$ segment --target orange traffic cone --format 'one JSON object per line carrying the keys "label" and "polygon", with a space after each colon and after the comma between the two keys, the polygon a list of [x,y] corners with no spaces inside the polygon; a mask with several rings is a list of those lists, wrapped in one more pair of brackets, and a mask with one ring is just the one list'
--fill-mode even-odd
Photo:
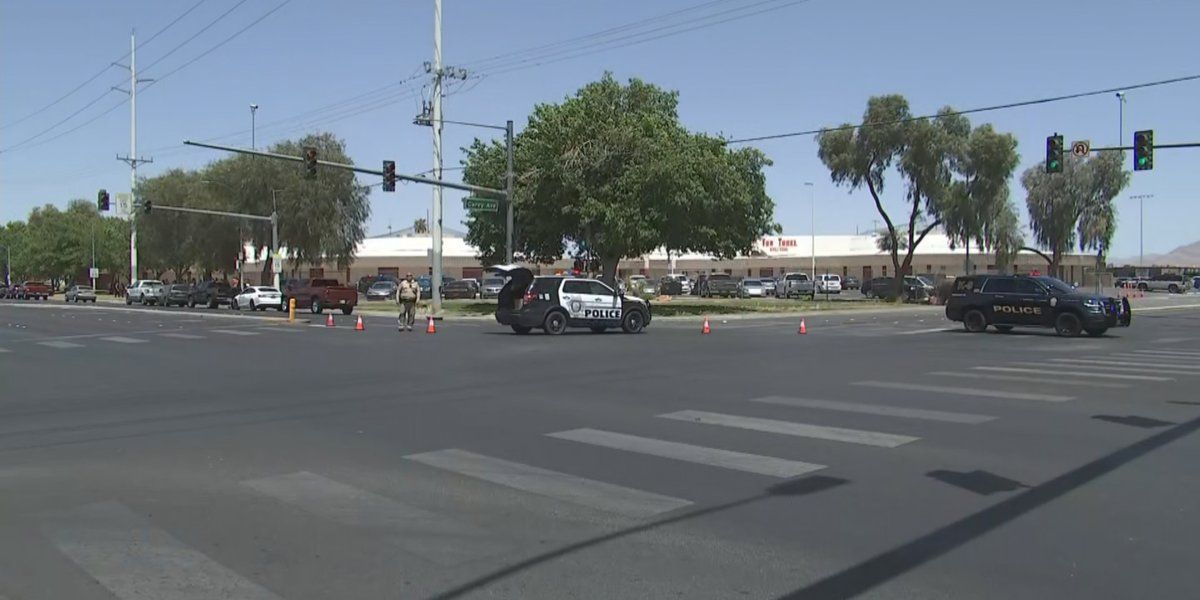
{"label": "orange traffic cone", "polygon": [[436,333],[436,329],[434,319],[431,314],[428,318],[426,333],[428,334],[432,334]]}
{"label": "orange traffic cone", "polygon": [[710,334],[711,330],[710,324],[706,315],[703,321],[702,329],[701,334]]}
{"label": "orange traffic cone", "polygon": [[361,315],[359,315],[355,326],[355,331],[364,331],[365,329],[363,320]]}
{"label": "orange traffic cone", "polygon": [[802,318],[798,331],[798,334],[803,335],[805,335],[807,332],[805,320]]}
{"label": "orange traffic cone", "polygon": [[332,314],[329,314],[327,318],[326,326],[329,327],[333,327],[335,326],[334,319]]}

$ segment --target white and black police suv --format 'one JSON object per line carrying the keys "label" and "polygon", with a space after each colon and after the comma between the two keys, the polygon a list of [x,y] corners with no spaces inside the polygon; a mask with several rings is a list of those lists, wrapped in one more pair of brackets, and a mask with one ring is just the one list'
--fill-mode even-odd
{"label": "white and black police suv", "polygon": [[498,294],[496,321],[509,326],[518,334],[525,334],[536,328],[542,328],[545,333],[553,335],[561,334],[569,327],[587,327],[598,334],[610,328],[619,328],[628,333],[640,333],[651,321],[651,308],[649,303],[638,298],[626,297],[599,280],[560,276],[534,276],[529,269],[514,265],[502,265],[488,269],[509,279]]}

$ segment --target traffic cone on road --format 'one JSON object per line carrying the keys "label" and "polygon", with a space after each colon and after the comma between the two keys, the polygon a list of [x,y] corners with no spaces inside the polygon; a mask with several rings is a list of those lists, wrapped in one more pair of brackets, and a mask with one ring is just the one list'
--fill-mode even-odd
{"label": "traffic cone on road", "polygon": [[710,334],[711,330],[710,324],[709,320],[707,316],[705,316],[703,322],[701,334]]}
{"label": "traffic cone on road", "polygon": [[434,319],[432,315],[429,315],[427,323],[427,327],[426,332],[428,334],[432,334],[436,333],[436,329]]}
{"label": "traffic cone on road", "polygon": [[798,334],[803,335],[805,335],[807,332],[805,320],[802,317],[801,322],[798,330]]}
{"label": "traffic cone on road", "polygon": [[326,325],[328,327],[333,327],[335,326],[334,319],[332,314],[329,314],[327,318]]}
{"label": "traffic cone on road", "polygon": [[359,315],[355,326],[355,331],[364,331],[365,329],[363,320],[361,315]]}

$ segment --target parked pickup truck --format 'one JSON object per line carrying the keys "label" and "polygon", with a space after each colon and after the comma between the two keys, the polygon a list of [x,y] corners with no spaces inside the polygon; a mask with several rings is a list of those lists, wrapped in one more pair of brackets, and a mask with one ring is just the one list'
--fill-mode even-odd
{"label": "parked pickup truck", "polygon": [[795,272],[793,273],[786,273],[777,285],[775,293],[777,298],[798,298],[806,296],[811,299],[815,297],[816,289],[815,284],[809,277],[808,273]]}
{"label": "parked pickup truck", "polygon": [[701,274],[697,281],[699,295],[703,297],[712,297],[716,296],[729,297],[734,297],[738,295],[739,291],[739,283],[728,274],[723,273]]}
{"label": "parked pickup truck", "polygon": [[18,297],[22,299],[36,299],[47,300],[52,294],[51,288],[45,283],[37,281],[26,281],[19,287]]}
{"label": "parked pickup truck", "polygon": [[286,307],[289,299],[295,299],[297,308],[308,307],[312,314],[320,314],[327,308],[331,309],[340,308],[343,314],[350,315],[357,303],[358,295],[357,289],[341,285],[339,281],[335,279],[314,278],[289,281],[283,290],[284,302]]}
{"label": "parked pickup truck", "polygon": [[1137,287],[1142,291],[1165,291],[1173,293],[1182,293],[1186,291],[1187,287],[1181,274],[1160,274],[1151,278],[1141,279],[1137,280]]}

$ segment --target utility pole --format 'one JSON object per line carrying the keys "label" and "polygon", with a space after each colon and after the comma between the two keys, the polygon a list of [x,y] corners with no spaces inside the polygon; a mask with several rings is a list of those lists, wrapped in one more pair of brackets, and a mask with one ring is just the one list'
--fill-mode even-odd
{"label": "utility pole", "polygon": [[506,149],[507,159],[506,182],[506,244],[506,264],[512,264],[514,255],[514,209],[513,205],[514,179],[514,147],[513,120],[506,120]]}
{"label": "utility pole", "polygon": [[252,119],[252,143],[251,148],[256,150],[256,112],[259,107],[256,103],[252,103],[249,105]]}
{"label": "utility pole", "polygon": [[810,243],[811,265],[811,277],[815,287],[816,284],[816,267],[815,244],[815,185],[811,182],[805,182],[804,185],[810,189]]}
{"label": "utility pole", "polygon": [[131,49],[129,66],[113,63],[128,69],[130,73],[130,90],[125,90],[118,87],[112,88],[130,94],[130,151],[128,156],[116,158],[130,165],[131,175],[130,245],[130,284],[138,278],[137,235],[137,212],[136,208],[139,204],[137,190],[137,168],[140,163],[153,163],[152,159],[138,157],[136,128],[137,124],[136,99],[137,84],[153,81],[153,79],[138,79],[136,69],[136,38],[135,33],[131,32]]}
{"label": "utility pole", "polygon": [[272,245],[271,254],[273,277],[273,285],[276,289],[280,289],[280,273],[282,264],[282,260],[279,254],[278,217],[277,202],[276,197],[277,189],[272,189],[272,211],[270,216],[272,232]]}
{"label": "utility pole", "polygon": [[1133,195],[1128,198],[1139,200],[1139,256],[1138,267],[1144,267],[1144,199],[1154,198],[1154,194],[1141,194],[1139,195]]}

